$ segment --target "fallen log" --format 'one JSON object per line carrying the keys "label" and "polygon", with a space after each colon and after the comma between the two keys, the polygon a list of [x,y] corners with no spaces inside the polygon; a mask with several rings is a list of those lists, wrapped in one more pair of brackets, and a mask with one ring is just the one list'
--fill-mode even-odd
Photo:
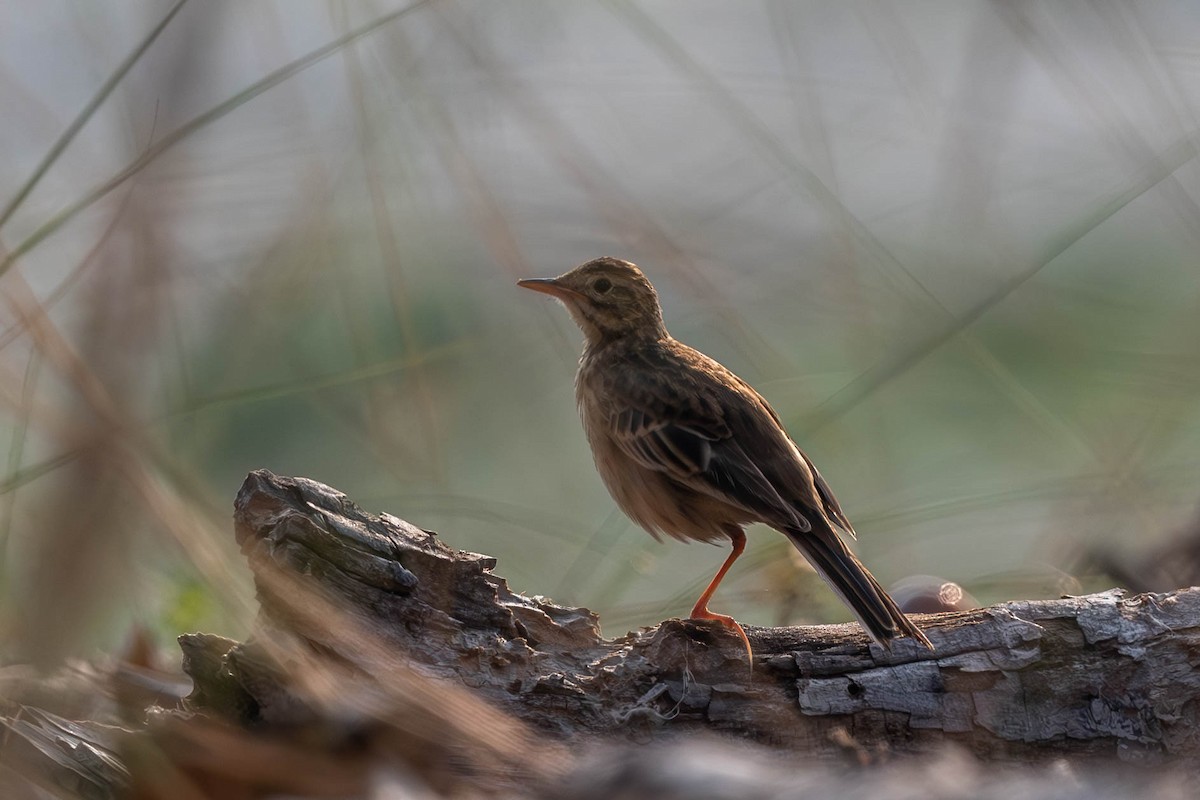
{"label": "fallen log", "polygon": [[[525,723],[568,739],[599,734],[644,741],[700,732],[726,734],[807,756],[844,756],[847,746],[865,753],[930,751],[950,741],[988,759],[1021,760],[1084,756],[1153,763],[1200,754],[1200,671],[1200,589],[1126,597],[1119,591],[1047,601],[1020,601],[964,612],[917,617],[936,647],[931,653],[910,640],[896,640],[889,651],[870,641],[856,624],[747,629],[757,659],[751,673],[737,639],[716,624],[673,620],[614,639],[603,639],[593,613],[516,593],[494,572],[495,559],[449,548],[438,537],[393,516],[368,514],[338,492],[317,482],[259,471],[249,475],[235,502],[236,536],[253,569],[266,626],[288,632],[385,684],[390,678],[361,646],[363,636],[399,655],[407,666],[462,686]],[[275,698],[264,696],[262,675],[239,684],[241,706],[269,716]],[[214,691],[212,675],[236,684],[239,671],[217,652],[218,671],[190,669],[200,696]],[[346,617],[331,625],[328,614],[304,614],[297,597],[322,595]],[[303,576],[300,583],[281,583],[280,576]],[[359,633],[347,638],[346,618]]]}
{"label": "fallen log", "polygon": [[[235,502],[235,534],[253,573],[261,611],[254,633],[241,642],[201,633],[178,638],[193,690],[181,704],[170,691],[122,690],[121,667],[71,671],[77,695],[125,697],[123,709],[80,720],[10,702],[1,708],[0,793],[5,796],[209,798],[276,796],[335,797],[677,798],[784,798],[820,795],[959,797],[1183,798],[1191,796],[1200,747],[1197,719],[1200,691],[1200,588],[1125,597],[1119,590],[1049,601],[1016,601],[977,610],[916,617],[936,648],[931,652],[906,639],[881,649],[856,625],[747,629],[756,658],[751,672],[739,639],[717,624],[672,620],[613,639],[602,638],[594,613],[515,593],[494,571],[495,559],[450,548],[435,535],[388,514],[368,514],[338,492],[314,481],[257,471],[248,476]],[[18,670],[8,674],[9,697],[49,698],[63,680]],[[130,698],[151,704],[140,719]],[[847,762],[874,768],[846,771]]]}

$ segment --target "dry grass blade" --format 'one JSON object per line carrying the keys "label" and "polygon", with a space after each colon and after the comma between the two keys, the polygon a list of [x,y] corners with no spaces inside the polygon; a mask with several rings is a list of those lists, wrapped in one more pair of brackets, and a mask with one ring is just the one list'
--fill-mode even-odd
{"label": "dry grass blade", "polygon": [[[414,354],[415,363],[410,372],[414,381],[414,392],[422,422],[420,426],[421,452],[429,465],[435,481],[443,484],[446,479],[443,453],[435,433],[438,429],[438,405],[432,381],[420,361],[421,347],[419,333],[413,319],[413,305],[405,275],[405,264],[394,227],[387,189],[372,163],[385,155],[378,143],[378,137],[372,134],[361,55],[356,44],[351,42],[343,51],[357,123],[356,130],[373,217],[373,228],[381,256],[384,275],[395,320],[399,328],[405,352]],[[370,414],[377,423],[385,416],[386,397],[368,385]],[[354,322],[355,315],[349,314],[351,332],[356,343],[368,333]],[[344,28],[344,7],[341,15]]]}
{"label": "dry grass blade", "polygon": [[778,364],[786,360],[733,309],[715,284],[692,266],[688,250],[659,220],[656,211],[627,189],[545,102],[510,75],[490,44],[463,10],[444,1],[435,10],[472,62],[515,110],[515,118],[536,140],[545,154],[585,195],[597,214],[632,253],[647,252],[658,269],[669,271],[678,284],[716,310],[734,334],[732,345],[747,363],[761,366],[764,362]]}
{"label": "dry grass blade", "polygon": [[947,321],[943,327],[911,343],[898,355],[889,361],[865,371],[821,404],[804,425],[804,430],[810,433],[823,427],[856,406],[892,379],[904,373],[973,325],[989,311],[1009,297],[1080,240],[1139,197],[1173,175],[1196,157],[1197,153],[1191,141],[1185,139],[1165,151],[1155,160],[1152,170],[1127,189],[1084,216],[1078,222],[1058,234],[1035,263],[1011,278],[999,289],[977,303],[966,313]]}
{"label": "dry grass blade", "polygon": [[322,797],[339,798],[363,796],[370,783],[371,772],[368,754],[331,751],[324,742],[305,742],[290,738],[266,736],[198,716],[185,720],[171,719],[155,726],[153,736],[131,740],[125,754],[133,772],[131,795],[142,800],[186,798],[208,799],[258,796],[263,790],[299,797]]}
{"label": "dry grass blade", "polygon": [[[131,187],[122,198],[107,226],[78,264],[42,301],[43,308],[49,310],[62,300],[88,271],[100,261],[99,256],[121,227],[125,212],[129,207],[133,192]],[[24,329],[20,323],[11,326],[0,334],[0,352],[23,335]]]}
{"label": "dry grass blade", "polygon": [[351,31],[274,71],[230,98],[202,113],[157,140],[135,159],[109,179],[51,217],[17,245],[0,262],[0,275],[4,275],[19,258],[36,247],[82,211],[107,195],[175,145],[254,98],[335,53],[346,45],[427,4],[432,0],[418,0],[412,4],[382,16]]}
{"label": "dry grass blade", "polygon": [[51,147],[30,176],[0,213],[0,229],[7,222],[78,133],[123,79],[132,67],[137,63],[185,4],[188,0],[177,0],[160,21],[126,57],[103,84]]}
{"label": "dry grass blade", "polygon": [[[72,611],[94,606],[86,593],[106,577],[98,563],[103,553],[108,561],[123,551],[121,537],[108,540],[96,533],[100,518],[116,512],[128,488],[155,514],[195,565],[214,586],[233,587],[238,585],[212,531],[212,522],[199,513],[200,504],[187,502],[172,486],[187,485],[170,461],[133,421],[102,381],[56,326],[19,270],[6,278],[4,297],[43,360],[77,391],[94,422],[84,425],[64,423],[52,428],[40,426],[66,443],[67,453],[9,480],[15,486],[46,470],[71,464],[73,486],[66,489],[74,504],[54,509],[62,517],[61,524],[49,526],[56,534],[45,543],[50,548],[42,568],[63,571],[58,580],[44,583],[44,602],[30,604],[38,616],[47,615],[49,620],[77,625],[91,622],[87,615]],[[30,624],[27,633],[33,637],[35,649],[53,653],[68,639],[54,624]],[[231,593],[224,600],[247,614],[250,600]],[[63,536],[60,550],[52,547]],[[69,587],[71,591],[59,591],[54,587]],[[84,594],[73,601],[75,591]],[[173,483],[163,478],[173,474]]]}

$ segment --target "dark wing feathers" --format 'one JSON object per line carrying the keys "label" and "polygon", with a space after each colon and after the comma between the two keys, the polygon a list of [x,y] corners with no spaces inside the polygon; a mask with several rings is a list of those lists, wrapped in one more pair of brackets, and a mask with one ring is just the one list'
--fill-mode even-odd
{"label": "dark wing feathers", "polygon": [[[754,391],[706,357],[689,348],[680,355],[690,368],[662,370],[663,365],[647,364],[645,370],[621,370],[622,379],[609,389],[618,403],[610,417],[610,430],[621,449],[644,467],[667,474],[676,481],[747,510],[769,524],[787,526],[805,532],[812,527],[805,514],[837,506],[823,481],[814,489],[815,472],[801,454],[798,461],[772,410]],[[843,519],[838,508],[835,521],[841,524]],[[663,375],[673,375],[675,380],[664,380]]]}
{"label": "dark wing feathers", "polygon": [[839,503],[825,480],[810,459],[801,451],[797,448],[800,455],[808,466],[813,477],[815,488],[820,498],[825,515],[840,527],[853,539],[858,538],[850,522],[842,510]]}
{"label": "dark wing feathers", "polygon": [[613,418],[613,432],[627,453],[645,467],[678,475],[682,478],[688,478],[708,470],[712,457],[712,443],[716,438],[693,428],[669,423],[660,418],[652,417],[643,410],[626,406]]}
{"label": "dark wing feathers", "polygon": [[798,530],[805,531],[811,530],[811,523],[795,505],[787,502],[762,471],[736,442],[731,439],[719,443],[709,469],[704,475],[705,485],[720,496],[733,499],[736,504],[762,515],[765,521],[789,520]]}

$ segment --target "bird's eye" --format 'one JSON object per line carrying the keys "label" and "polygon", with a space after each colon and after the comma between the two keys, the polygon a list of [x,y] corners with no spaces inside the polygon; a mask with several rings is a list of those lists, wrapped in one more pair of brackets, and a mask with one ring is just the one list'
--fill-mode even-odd
{"label": "bird's eye", "polygon": [[596,280],[592,285],[594,291],[599,294],[607,293],[612,287],[612,282],[608,279],[603,277]]}

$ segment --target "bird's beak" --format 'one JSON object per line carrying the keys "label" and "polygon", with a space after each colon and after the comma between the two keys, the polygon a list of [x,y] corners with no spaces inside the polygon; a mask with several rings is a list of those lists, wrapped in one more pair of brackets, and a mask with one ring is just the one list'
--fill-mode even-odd
{"label": "bird's beak", "polygon": [[517,281],[517,286],[550,295],[564,301],[582,298],[581,294],[560,284],[556,279],[525,279]]}

